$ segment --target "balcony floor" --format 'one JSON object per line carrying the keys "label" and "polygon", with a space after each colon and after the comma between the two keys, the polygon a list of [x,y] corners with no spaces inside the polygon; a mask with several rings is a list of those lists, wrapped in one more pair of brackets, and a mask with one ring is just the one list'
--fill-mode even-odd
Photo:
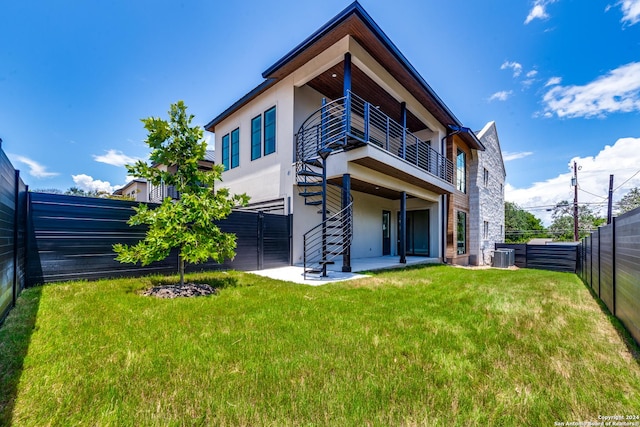
{"label": "balcony floor", "polygon": [[408,266],[423,264],[433,264],[441,262],[438,258],[434,258],[413,256],[406,256],[407,264],[400,264],[398,256],[383,256],[377,257],[352,259],[352,273],[347,273],[341,272],[341,265],[340,261],[333,265],[328,266],[328,277],[315,277],[309,276],[306,280],[303,275],[304,269],[302,265],[298,265],[254,271],[250,271],[250,273],[274,279],[313,286],[318,286],[330,283],[361,278],[370,276],[358,273],[364,272],[397,268],[402,268]]}

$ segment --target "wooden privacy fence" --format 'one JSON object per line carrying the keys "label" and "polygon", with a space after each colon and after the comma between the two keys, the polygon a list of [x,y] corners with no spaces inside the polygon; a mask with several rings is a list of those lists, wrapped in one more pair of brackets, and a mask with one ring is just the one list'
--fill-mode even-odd
{"label": "wooden privacy fence", "polygon": [[578,271],[580,262],[578,245],[555,244],[543,245],[516,244],[496,243],[495,249],[515,249],[515,265],[522,268],[532,268],[575,273]]}
{"label": "wooden privacy fence", "polygon": [[585,283],[590,286],[611,312],[615,316],[621,321],[636,341],[640,344],[640,209],[636,209],[612,220],[612,223],[600,228],[582,241],[580,276]]}

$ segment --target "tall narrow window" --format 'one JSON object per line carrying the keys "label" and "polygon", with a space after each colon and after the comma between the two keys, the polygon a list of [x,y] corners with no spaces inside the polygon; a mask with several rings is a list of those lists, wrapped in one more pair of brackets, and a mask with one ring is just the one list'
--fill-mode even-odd
{"label": "tall narrow window", "polygon": [[483,176],[484,186],[487,187],[489,182],[489,173],[488,169],[484,168],[484,174]]}
{"label": "tall narrow window", "polygon": [[260,115],[252,119],[251,124],[251,160],[255,160],[261,157],[262,143],[261,139],[262,137],[262,116]]}
{"label": "tall narrow window", "polygon": [[483,228],[483,239],[488,240],[489,236],[489,223],[488,221],[484,221]]}
{"label": "tall narrow window", "polygon": [[458,211],[457,214],[457,255],[466,254],[466,221],[467,217],[466,212]]}
{"label": "tall narrow window", "polygon": [[457,152],[456,165],[457,172],[456,174],[457,180],[457,189],[462,192],[466,193],[466,154],[458,148]]}
{"label": "tall narrow window", "polygon": [[222,162],[225,171],[229,169],[230,163],[230,158],[229,154],[230,150],[229,139],[229,134],[227,134],[222,137]]}
{"label": "tall narrow window", "polygon": [[268,110],[264,112],[264,154],[265,156],[272,153],[276,151],[276,108],[275,106]]}
{"label": "tall narrow window", "polygon": [[231,156],[230,154],[231,159],[231,163],[230,168],[234,168],[239,166],[239,128],[237,128],[231,132]]}

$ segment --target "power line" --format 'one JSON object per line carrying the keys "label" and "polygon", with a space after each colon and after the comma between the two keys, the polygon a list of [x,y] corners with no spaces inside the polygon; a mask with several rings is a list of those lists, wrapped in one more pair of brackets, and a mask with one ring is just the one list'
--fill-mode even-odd
{"label": "power line", "polygon": [[640,169],[629,178],[613,190],[614,193],[616,191],[623,186],[633,178],[640,173]]}
{"label": "power line", "polygon": [[599,198],[601,199],[605,199],[609,196],[601,196],[584,189],[583,188],[579,186],[578,190],[583,192]]}

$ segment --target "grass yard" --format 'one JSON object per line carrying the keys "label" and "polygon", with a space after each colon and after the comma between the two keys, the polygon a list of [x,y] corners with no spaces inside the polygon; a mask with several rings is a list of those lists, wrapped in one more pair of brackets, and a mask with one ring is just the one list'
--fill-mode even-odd
{"label": "grass yard", "polygon": [[222,286],[217,296],[169,300],[138,296],[140,290],[167,279],[154,278],[65,283],[26,290],[0,331],[0,423],[18,426],[65,425],[159,426],[178,425],[519,425],[553,426],[557,422],[598,421],[598,416],[640,415],[640,365],[637,348],[615,320],[606,314],[575,275],[532,270],[465,270],[442,265],[375,274],[370,278],[318,287],[291,284],[237,272],[191,275],[188,279]]}

